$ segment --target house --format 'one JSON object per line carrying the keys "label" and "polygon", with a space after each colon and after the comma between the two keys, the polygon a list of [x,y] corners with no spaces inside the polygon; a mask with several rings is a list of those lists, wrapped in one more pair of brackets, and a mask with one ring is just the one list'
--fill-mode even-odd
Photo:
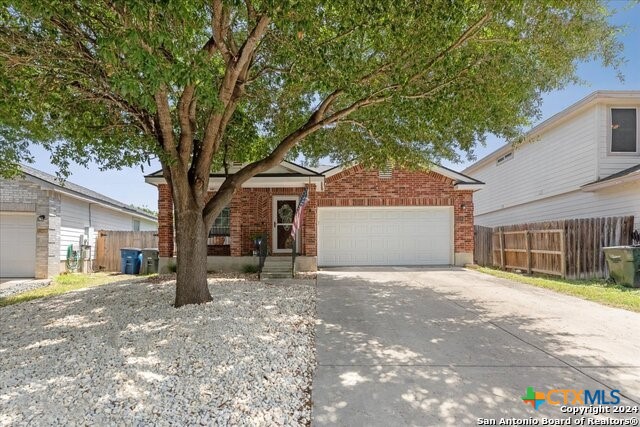
{"label": "house", "polygon": [[507,144],[465,169],[462,173],[469,174],[486,183],[483,189],[474,194],[475,224],[486,226],[495,226],[565,219],[634,215],[636,227],[640,219],[640,91],[597,91],[531,129],[519,145]]}
{"label": "house", "polygon": [[61,185],[55,176],[40,171],[26,166],[22,166],[23,175],[20,179],[10,180],[0,179],[0,277],[26,277],[47,278],[65,270],[68,246],[73,244],[78,245],[80,236],[86,234],[91,250],[95,250],[95,231],[103,229],[114,230],[157,230],[157,220],[154,216],[81,186],[68,182]]}
{"label": "house", "polygon": [[[438,165],[427,171],[386,170],[382,171],[368,170],[359,165],[316,171],[284,160],[280,165],[255,176],[246,182],[216,220],[209,234],[209,269],[233,269],[256,261],[251,255],[254,248],[253,237],[259,234],[266,234],[270,255],[290,255],[294,242],[290,237],[290,229],[299,198],[304,188],[308,188],[309,199],[296,250],[301,255],[296,258],[297,270],[314,270],[319,266],[391,265],[461,265],[472,262],[473,244],[473,192],[482,187],[482,182]],[[147,183],[157,186],[159,194],[159,244],[161,269],[173,261],[174,249],[173,208],[170,190],[160,171],[145,177]],[[225,179],[224,173],[211,173],[209,188],[213,194]],[[242,166],[238,165],[229,172],[236,171]]]}

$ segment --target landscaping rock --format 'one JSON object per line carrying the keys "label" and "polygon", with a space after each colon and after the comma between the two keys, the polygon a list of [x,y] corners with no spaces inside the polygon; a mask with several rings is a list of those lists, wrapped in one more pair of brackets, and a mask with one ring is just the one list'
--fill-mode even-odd
{"label": "landscaping rock", "polygon": [[174,282],[105,285],[46,299],[0,308],[0,425],[214,425],[308,425],[310,421],[310,397],[311,377],[315,362],[314,347],[315,287],[301,282],[286,287],[270,286],[249,280],[209,279],[214,302],[173,309]]}

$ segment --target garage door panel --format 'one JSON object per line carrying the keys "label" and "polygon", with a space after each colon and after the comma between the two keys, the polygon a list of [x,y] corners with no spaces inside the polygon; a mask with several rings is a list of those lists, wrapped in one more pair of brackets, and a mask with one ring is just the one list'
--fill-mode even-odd
{"label": "garage door panel", "polygon": [[320,266],[373,265],[425,265],[450,264],[452,260],[452,207],[401,207],[351,208],[320,208],[318,215],[318,261]]}
{"label": "garage door panel", "polygon": [[0,214],[0,277],[35,277],[35,272],[36,238],[35,240],[36,228],[35,213],[24,213],[4,212]]}

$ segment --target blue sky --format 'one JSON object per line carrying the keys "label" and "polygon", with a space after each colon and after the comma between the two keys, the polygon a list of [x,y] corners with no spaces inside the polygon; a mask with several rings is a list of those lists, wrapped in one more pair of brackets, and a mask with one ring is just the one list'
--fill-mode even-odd
{"label": "blue sky", "polygon": [[[625,78],[624,83],[619,80],[614,70],[603,68],[599,62],[581,63],[578,68],[578,75],[586,84],[569,86],[562,90],[543,95],[542,116],[538,121],[546,119],[576,102],[595,90],[640,90],[640,5],[636,5],[629,9],[626,1],[613,1],[609,2],[612,8],[619,11],[610,20],[616,25],[627,26],[626,32],[620,39],[624,45],[623,55],[626,61],[621,70]],[[91,165],[87,168],[76,165],[70,166],[71,174],[69,181],[79,184],[126,203],[157,209],[157,191],[154,187],[145,183],[143,175],[154,171],[159,169],[159,163],[153,162],[151,167],[146,166],[143,174],[140,167],[129,168],[121,170],[99,171],[97,166]],[[56,167],[51,164],[49,154],[41,147],[31,147],[35,162],[32,166],[45,172],[56,173]],[[501,146],[504,142],[494,137],[489,137],[486,146],[478,146],[475,152],[478,160]],[[444,165],[457,170],[463,170],[470,162],[465,162],[457,164],[444,163]]]}

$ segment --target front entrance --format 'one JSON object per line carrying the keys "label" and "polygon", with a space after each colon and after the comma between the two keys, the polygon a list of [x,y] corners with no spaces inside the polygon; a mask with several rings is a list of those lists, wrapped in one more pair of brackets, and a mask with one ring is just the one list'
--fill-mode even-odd
{"label": "front entrance", "polygon": [[273,212],[272,253],[291,253],[294,241],[290,234],[298,202],[298,198],[294,196],[274,196],[273,201],[272,214]]}

